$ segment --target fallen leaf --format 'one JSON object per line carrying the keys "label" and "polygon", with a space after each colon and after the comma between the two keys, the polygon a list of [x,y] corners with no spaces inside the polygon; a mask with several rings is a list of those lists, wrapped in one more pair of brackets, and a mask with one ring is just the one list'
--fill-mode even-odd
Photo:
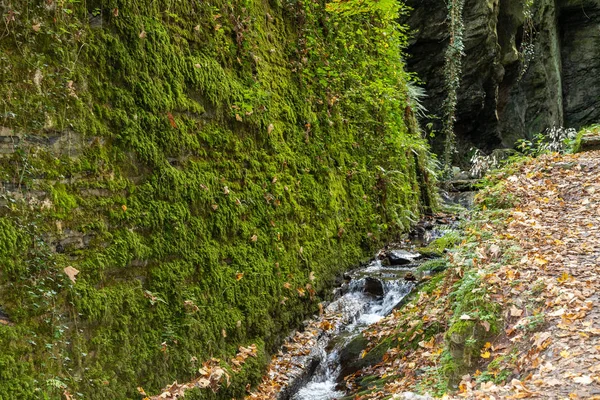
{"label": "fallen leaf", "polygon": [[510,310],[510,315],[514,317],[519,317],[523,314],[523,310],[520,309],[513,305]]}
{"label": "fallen leaf", "polygon": [[68,276],[70,280],[74,283],[76,282],[76,277],[79,273],[80,271],[76,269],[71,266],[68,266],[64,268],[64,273]]}
{"label": "fallen leaf", "polygon": [[541,266],[547,264],[548,262],[547,260],[541,257],[535,257],[534,262],[539,265]]}
{"label": "fallen leaf", "polygon": [[546,385],[553,386],[563,385],[563,383],[559,380],[555,378],[551,378],[545,381],[545,383]]}
{"label": "fallen leaf", "polygon": [[434,347],[435,341],[435,337],[430,337],[432,338],[428,341],[422,341],[418,343],[419,346],[426,349],[431,349]]}
{"label": "fallen leaf", "polygon": [[573,382],[581,384],[586,385],[592,384],[593,380],[589,375],[584,375],[582,376],[573,378]]}
{"label": "fallen leaf", "polygon": [[167,114],[167,116],[170,124],[173,128],[177,128],[177,125],[175,120],[173,116],[169,111]]}
{"label": "fallen leaf", "polygon": [[491,327],[489,322],[485,321],[481,321],[480,323],[484,328],[486,332],[489,332],[490,328]]}

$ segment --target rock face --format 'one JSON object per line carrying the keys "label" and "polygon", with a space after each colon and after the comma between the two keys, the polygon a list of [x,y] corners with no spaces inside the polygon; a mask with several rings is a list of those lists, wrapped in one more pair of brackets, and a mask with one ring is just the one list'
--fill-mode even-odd
{"label": "rock face", "polygon": [[[581,127],[597,121],[600,116],[600,73],[600,2],[596,0],[534,0],[530,9],[526,10],[522,0],[466,0],[463,18],[465,26],[461,84],[458,95],[455,130],[457,135],[459,151],[463,152],[473,146],[488,151],[500,147],[512,147],[515,141],[521,138],[530,138],[552,126]],[[407,4],[415,10],[402,21],[413,29],[414,35],[408,49],[408,65],[424,82],[428,96],[424,102],[430,113],[438,117],[446,94],[444,80],[444,51],[449,41],[446,3],[433,0],[409,0]],[[440,119],[430,118],[434,130],[440,131]],[[434,139],[434,149],[439,152],[443,138]]]}

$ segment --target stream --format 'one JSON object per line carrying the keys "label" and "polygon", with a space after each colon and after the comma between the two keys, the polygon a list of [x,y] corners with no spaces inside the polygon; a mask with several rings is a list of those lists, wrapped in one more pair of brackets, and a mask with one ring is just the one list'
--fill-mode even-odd
{"label": "stream", "polygon": [[418,267],[429,258],[415,251],[416,247],[422,246],[443,235],[448,226],[434,223],[425,229],[412,241],[380,251],[370,263],[345,275],[343,285],[336,289],[333,301],[326,306],[321,318],[325,320],[329,316],[335,315],[338,322],[328,334],[319,336],[312,355],[316,361],[308,373],[301,378],[302,382],[296,383],[294,390],[278,398],[297,400],[334,400],[345,396],[343,378],[356,370],[348,370],[349,366],[345,365],[344,352],[348,346],[362,331],[391,313],[413,290],[424,275],[429,275],[432,271],[419,271]]}

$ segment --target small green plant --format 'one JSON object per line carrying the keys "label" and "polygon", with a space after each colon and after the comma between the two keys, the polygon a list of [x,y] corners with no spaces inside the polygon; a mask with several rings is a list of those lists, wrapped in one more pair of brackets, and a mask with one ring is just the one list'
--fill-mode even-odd
{"label": "small green plant", "polygon": [[524,154],[536,157],[542,154],[554,152],[565,153],[572,153],[577,142],[578,135],[574,128],[553,127],[548,129],[543,133],[539,133],[534,136],[532,140],[522,139],[518,140],[515,144],[515,148]]}
{"label": "small green plant", "polygon": [[533,315],[532,315],[525,318],[522,323],[517,326],[519,328],[529,332],[535,332],[540,330],[544,326],[545,322],[545,313],[538,313]]}

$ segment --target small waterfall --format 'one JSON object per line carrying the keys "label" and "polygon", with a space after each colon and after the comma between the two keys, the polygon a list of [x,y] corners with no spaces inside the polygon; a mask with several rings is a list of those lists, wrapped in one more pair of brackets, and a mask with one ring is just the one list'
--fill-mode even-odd
{"label": "small waterfall", "polygon": [[352,274],[357,278],[351,280],[340,297],[331,303],[326,309],[326,313],[340,313],[348,323],[341,326],[323,346],[320,350],[322,354],[319,366],[310,380],[291,399],[296,400],[331,400],[338,399],[344,396],[344,392],[336,390],[337,383],[341,369],[339,359],[340,350],[342,349],[365,329],[390,313],[412,290],[415,286],[414,282],[405,280],[406,273],[413,271],[416,266],[383,266],[379,260],[375,260],[366,267]]}

